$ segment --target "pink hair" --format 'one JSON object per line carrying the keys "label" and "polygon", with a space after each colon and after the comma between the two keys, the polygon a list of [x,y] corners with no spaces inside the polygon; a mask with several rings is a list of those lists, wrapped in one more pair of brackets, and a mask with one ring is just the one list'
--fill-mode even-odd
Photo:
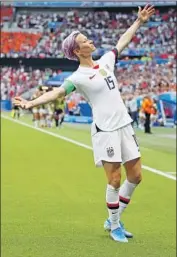
{"label": "pink hair", "polygon": [[74,60],[78,60],[76,55],[75,55],[73,51],[77,46],[77,42],[76,44],[75,40],[78,34],[80,34],[80,32],[78,31],[73,31],[69,36],[65,38],[62,44],[62,50],[67,59]]}

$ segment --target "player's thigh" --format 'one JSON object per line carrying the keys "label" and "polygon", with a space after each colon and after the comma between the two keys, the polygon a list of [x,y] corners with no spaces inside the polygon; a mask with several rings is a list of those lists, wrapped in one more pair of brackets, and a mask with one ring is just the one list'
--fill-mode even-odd
{"label": "player's thigh", "polygon": [[131,124],[130,124],[125,127],[121,129],[121,147],[122,159],[123,163],[125,163],[127,162],[141,157],[139,146],[134,130]]}
{"label": "player's thigh", "polygon": [[137,183],[141,180],[141,155],[138,142],[134,131],[131,125],[129,125],[122,129],[122,135],[121,133],[122,141],[121,149],[122,151],[122,159],[126,170],[127,178],[128,178],[130,182]]}
{"label": "player's thigh", "polygon": [[94,156],[94,158],[96,166],[102,166],[102,161],[104,161],[110,163],[120,163],[122,162],[121,155],[121,149],[120,144],[121,140],[118,134],[118,131],[108,132],[104,132],[100,131],[102,132],[95,132],[95,134],[92,134],[92,141]]}

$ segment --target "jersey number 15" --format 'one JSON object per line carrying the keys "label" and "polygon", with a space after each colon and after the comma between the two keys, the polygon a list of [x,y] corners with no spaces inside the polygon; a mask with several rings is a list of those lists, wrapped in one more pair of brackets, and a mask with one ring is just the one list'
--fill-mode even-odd
{"label": "jersey number 15", "polygon": [[113,80],[111,76],[109,76],[103,79],[106,81],[106,82],[109,89],[111,90],[115,88],[115,85]]}

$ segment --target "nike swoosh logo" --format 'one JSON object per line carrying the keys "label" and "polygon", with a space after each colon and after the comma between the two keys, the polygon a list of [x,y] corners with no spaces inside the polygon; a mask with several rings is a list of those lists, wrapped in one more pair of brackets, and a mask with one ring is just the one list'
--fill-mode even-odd
{"label": "nike swoosh logo", "polygon": [[88,78],[93,79],[96,75],[95,73],[93,76],[92,76]]}

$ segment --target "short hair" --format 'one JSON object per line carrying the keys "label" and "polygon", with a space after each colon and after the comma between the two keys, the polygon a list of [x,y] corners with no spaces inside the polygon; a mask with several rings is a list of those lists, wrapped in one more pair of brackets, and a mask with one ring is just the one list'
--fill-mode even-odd
{"label": "short hair", "polygon": [[69,36],[65,38],[62,44],[62,50],[67,59],[74,60],[78,60],[77,56],[75,55],[74,50],[77,46],[77,44],[75,40],[78,34],[79,36],[80,32],[78,31],[73,31]]}

